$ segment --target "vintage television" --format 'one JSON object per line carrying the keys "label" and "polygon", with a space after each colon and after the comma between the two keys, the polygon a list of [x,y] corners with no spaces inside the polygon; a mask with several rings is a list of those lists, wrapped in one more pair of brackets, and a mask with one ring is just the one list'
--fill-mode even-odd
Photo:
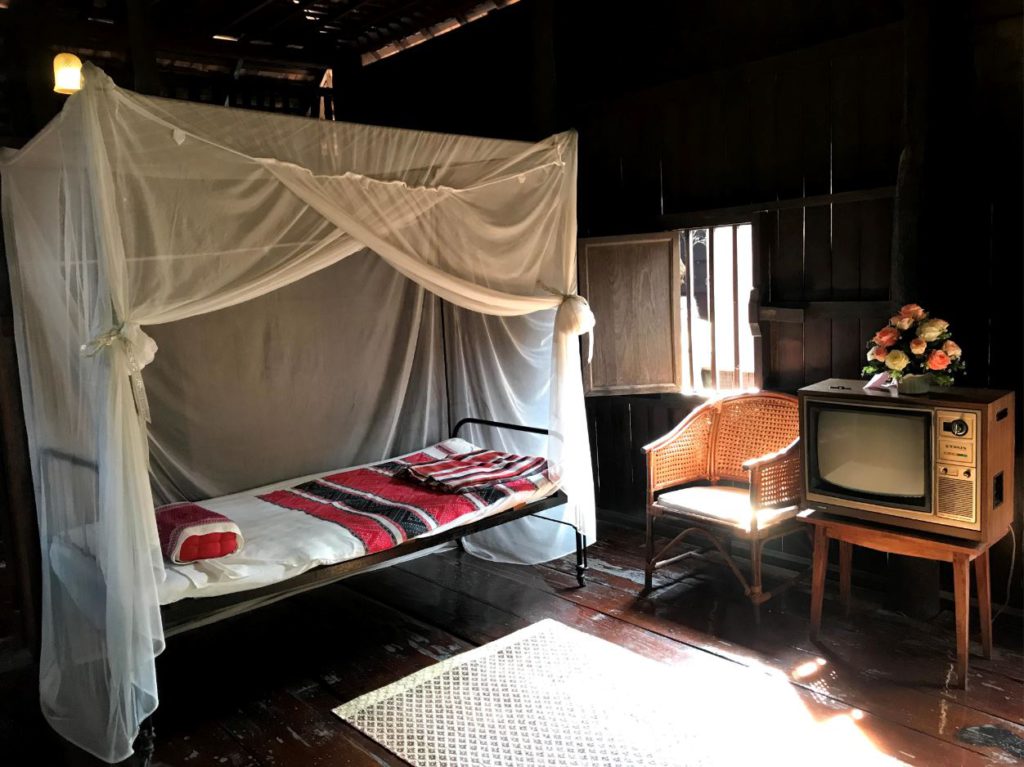
{"label": "vintage television", "polygon": [[800,426],[803,461],[803,497],[804,507],[885,524],[978,541],[996,540],[1005,534],[1013,518],[1014,476],[1014,396],[1012,392],[954,387],[917,396],[899,395],[887,391],[865,390],[863,380],[830,379],[799,390]]}

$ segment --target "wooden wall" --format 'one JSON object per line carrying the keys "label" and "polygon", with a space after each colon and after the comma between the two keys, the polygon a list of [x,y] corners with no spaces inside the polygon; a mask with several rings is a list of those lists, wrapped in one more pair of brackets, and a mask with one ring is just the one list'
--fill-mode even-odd
{"label": "wooden wall", "polygon": [[[994,0],[821,3],[795,0],[653,3],[629,11],[566,0],[524,0],[520,4],[458,32],[366,68],[351,110],[357,119],[414,127],[530,139],[573,126],[580,133],[579,224],[581,237],[641,233],[696,224],[753,220],[757,229],[765,387],[789,391],[829,376],[859,377],[865,342],[904,297],[927,305],[951,321],[968,354],[968,384],[1022,390],[1020,290],[1021,5]],[[593,397],[588,403],[599,507],[622,518],[641,521],[644,493],[640,446],[678,422],[694,404],[688,397]],[[916,260],[893,259],[896,190],[916,227]],[[925,178],[899,175],[901,151],[919,132],[929,135]],[[1010,550],[1008,540],[994,551],[994,593],[1002,600]],[[869,570],[885,569],[885,562],[867,556],[857,563]]]}
{"label": "wooden wall", "polygon": [[[422,129],[532,139],[572,127],[580,131],[579,224],[581,236],[640,233],[714,222],[754,221],[760,248],[759,280],[766,386],[789,391],[829,375],[857,376],[865,339],[888,316],[892,301],[906,295],[952,320],[968,356],[970,385],[1014,388],[1024,412],[1022,331],[1022,183],[1021,5],[1019,0],[732,0],[662,0],[630,5],[569,0],[523,0],[518,4],[428,43],[338,78],[337,110],[342,118]],[[679,396],[593,398],[588,404],[600,506],[639,522],[643,496],[639,447],[680,420],[695,402]],[[46,51],[46,26],[4,36],[2,56],[8,77],[0,83],[0,130],[14,145],[27,139],[57,102],[41,80],[24,80],[24,56]],[[162,82],[165,96],[217,102],[241,99],[247,107],[303,112],[316,95],[307,85],[240,83],[219,75]],[[24,435],[10,396],[3,425],[8,511],[13,489],[25,495]],[[994,596],[1001,601],[1010,548],[1006,542],[994,552]],[[0,567],[0,633],[18,593]],[[13,355],[7,298],[0,302],[0,344],[6,365]],[[0,551],[15,537],[0,504]],[[1024,471],[1018,470],[1018,531],[1024,502]],[[899,170],[901,149],[924,148]],[[119,82],[132,86],[133,69],[124,62]],[[897,189],[901,213],[893,216]],[[1024,444],[1018,419],[1018,449]]]}

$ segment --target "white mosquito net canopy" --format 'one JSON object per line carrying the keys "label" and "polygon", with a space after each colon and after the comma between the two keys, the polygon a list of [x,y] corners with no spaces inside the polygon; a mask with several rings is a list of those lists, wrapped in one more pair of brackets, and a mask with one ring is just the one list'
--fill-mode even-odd
{"label": "white mosquito net canopy", "polygon": [[[567,132],[533,144],[292,118],[146,97],[119,89],[100,69],[86,68],[84,88],[36,138],[2,166],[3,213],[43,561],[41,697],[46,718],[65,737],[107,762],[127,757],[142,720],[157,707],[155,657],[164,646],[157,587],[165,575],[153,513],[155,503],[206,498],[310,473],[376,460],[442,439],[452,419],[470,415],[549,427],[551,436],[470,434],[469,439],[500,448],[548,455],[570,500],[562,516],[594,539],[593,489],[577,339],[594,324],[588,306],[575,293],[576,136]],[[572,548],[563,527],[531,518],[482,533],[469,545],[476,554],[506,561],[543,561]],[[71,542],[95,564],[71,589],[55,560],[58,542]]]}

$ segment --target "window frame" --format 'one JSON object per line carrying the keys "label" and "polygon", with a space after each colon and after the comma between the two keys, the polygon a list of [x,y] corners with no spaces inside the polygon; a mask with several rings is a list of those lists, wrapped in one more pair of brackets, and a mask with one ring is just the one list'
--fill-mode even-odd
{"label": "window frame", "polygon": [[[683,355],[688,368],[689,391],[683,390],[683,394],[712,398],[724,392],[743,391],[751,388],[743,386],[743,371],[741,367],[741,324],[745,314],[739,300],[739,265],[738,232],[740,227],[749,225],[751,229],[751,289],[747,300],[745,321],[750,331],[753,349],[753,388],[760,390],[763,384],[763,369],[762,336],[759,323],[761,256],[759,245],[760,229],[757,215],[744,220],[726,219],[696,223],[674,229],[680,240],[680,250],[685,262],[687,310],[685,328],[681,328],[688,347]],[[717,359],[716,316],[715,241],[714,230],[728,227],[731,231],[733,322],[732,343],[734,387],[724,390],[721,384],[721,372]],[[696,306],[693,275],[695,274],[693,252],[690,242],[691,232],[706,230],[707,268],[707,296],[710,350],[711,387],[697,386],[697,371],[695,367],[692,307]]]}

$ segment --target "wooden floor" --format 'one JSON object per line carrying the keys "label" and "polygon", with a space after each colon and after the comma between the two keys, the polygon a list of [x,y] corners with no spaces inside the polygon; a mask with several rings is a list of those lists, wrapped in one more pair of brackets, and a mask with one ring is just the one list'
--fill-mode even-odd
{"label": "wooden floor", "polygon": [[[978,765],[1024,763],[1024,658],[1020,652],[1020,617],[1003,616],[997,623],[997,649],[991,661],[972,656],[968,691],[947,688],[953,673],[952,615],[944,614],[925,624],[883,611],[862,596],[850,619],[843,619],[834,602],[827,602],[822,645],[807,641],[807,592],[797,589],[766,611],[759,631],[755,629],[750,607],[723,568],[708,563],[687,577],[682,569],[658,574],[660,587],[650,599],[640,599],[642,535],[637,531],[608,526],[591,550],[590,585],[576,589],[570,559],[535,567],[498,565],[451,551],[353,579],[228,622],[172,639],[159,665],[162,701],[156,717],[157,744],[155,764],[188,767],[399,765],[406,764],[331,714],[332,707],[471,647],[485,643],[543,618],[552,618],[664,662],[691,668],[699,680],[727,667],[752,676],[774,675],[788,696],[797,695],[808,713],[802,728],[842,718],[878,750],[914,765]],[[54,764],[58,755],[36,751],[25,764]],[[697,686],[679,695],[708,695],[711,691]]]}

